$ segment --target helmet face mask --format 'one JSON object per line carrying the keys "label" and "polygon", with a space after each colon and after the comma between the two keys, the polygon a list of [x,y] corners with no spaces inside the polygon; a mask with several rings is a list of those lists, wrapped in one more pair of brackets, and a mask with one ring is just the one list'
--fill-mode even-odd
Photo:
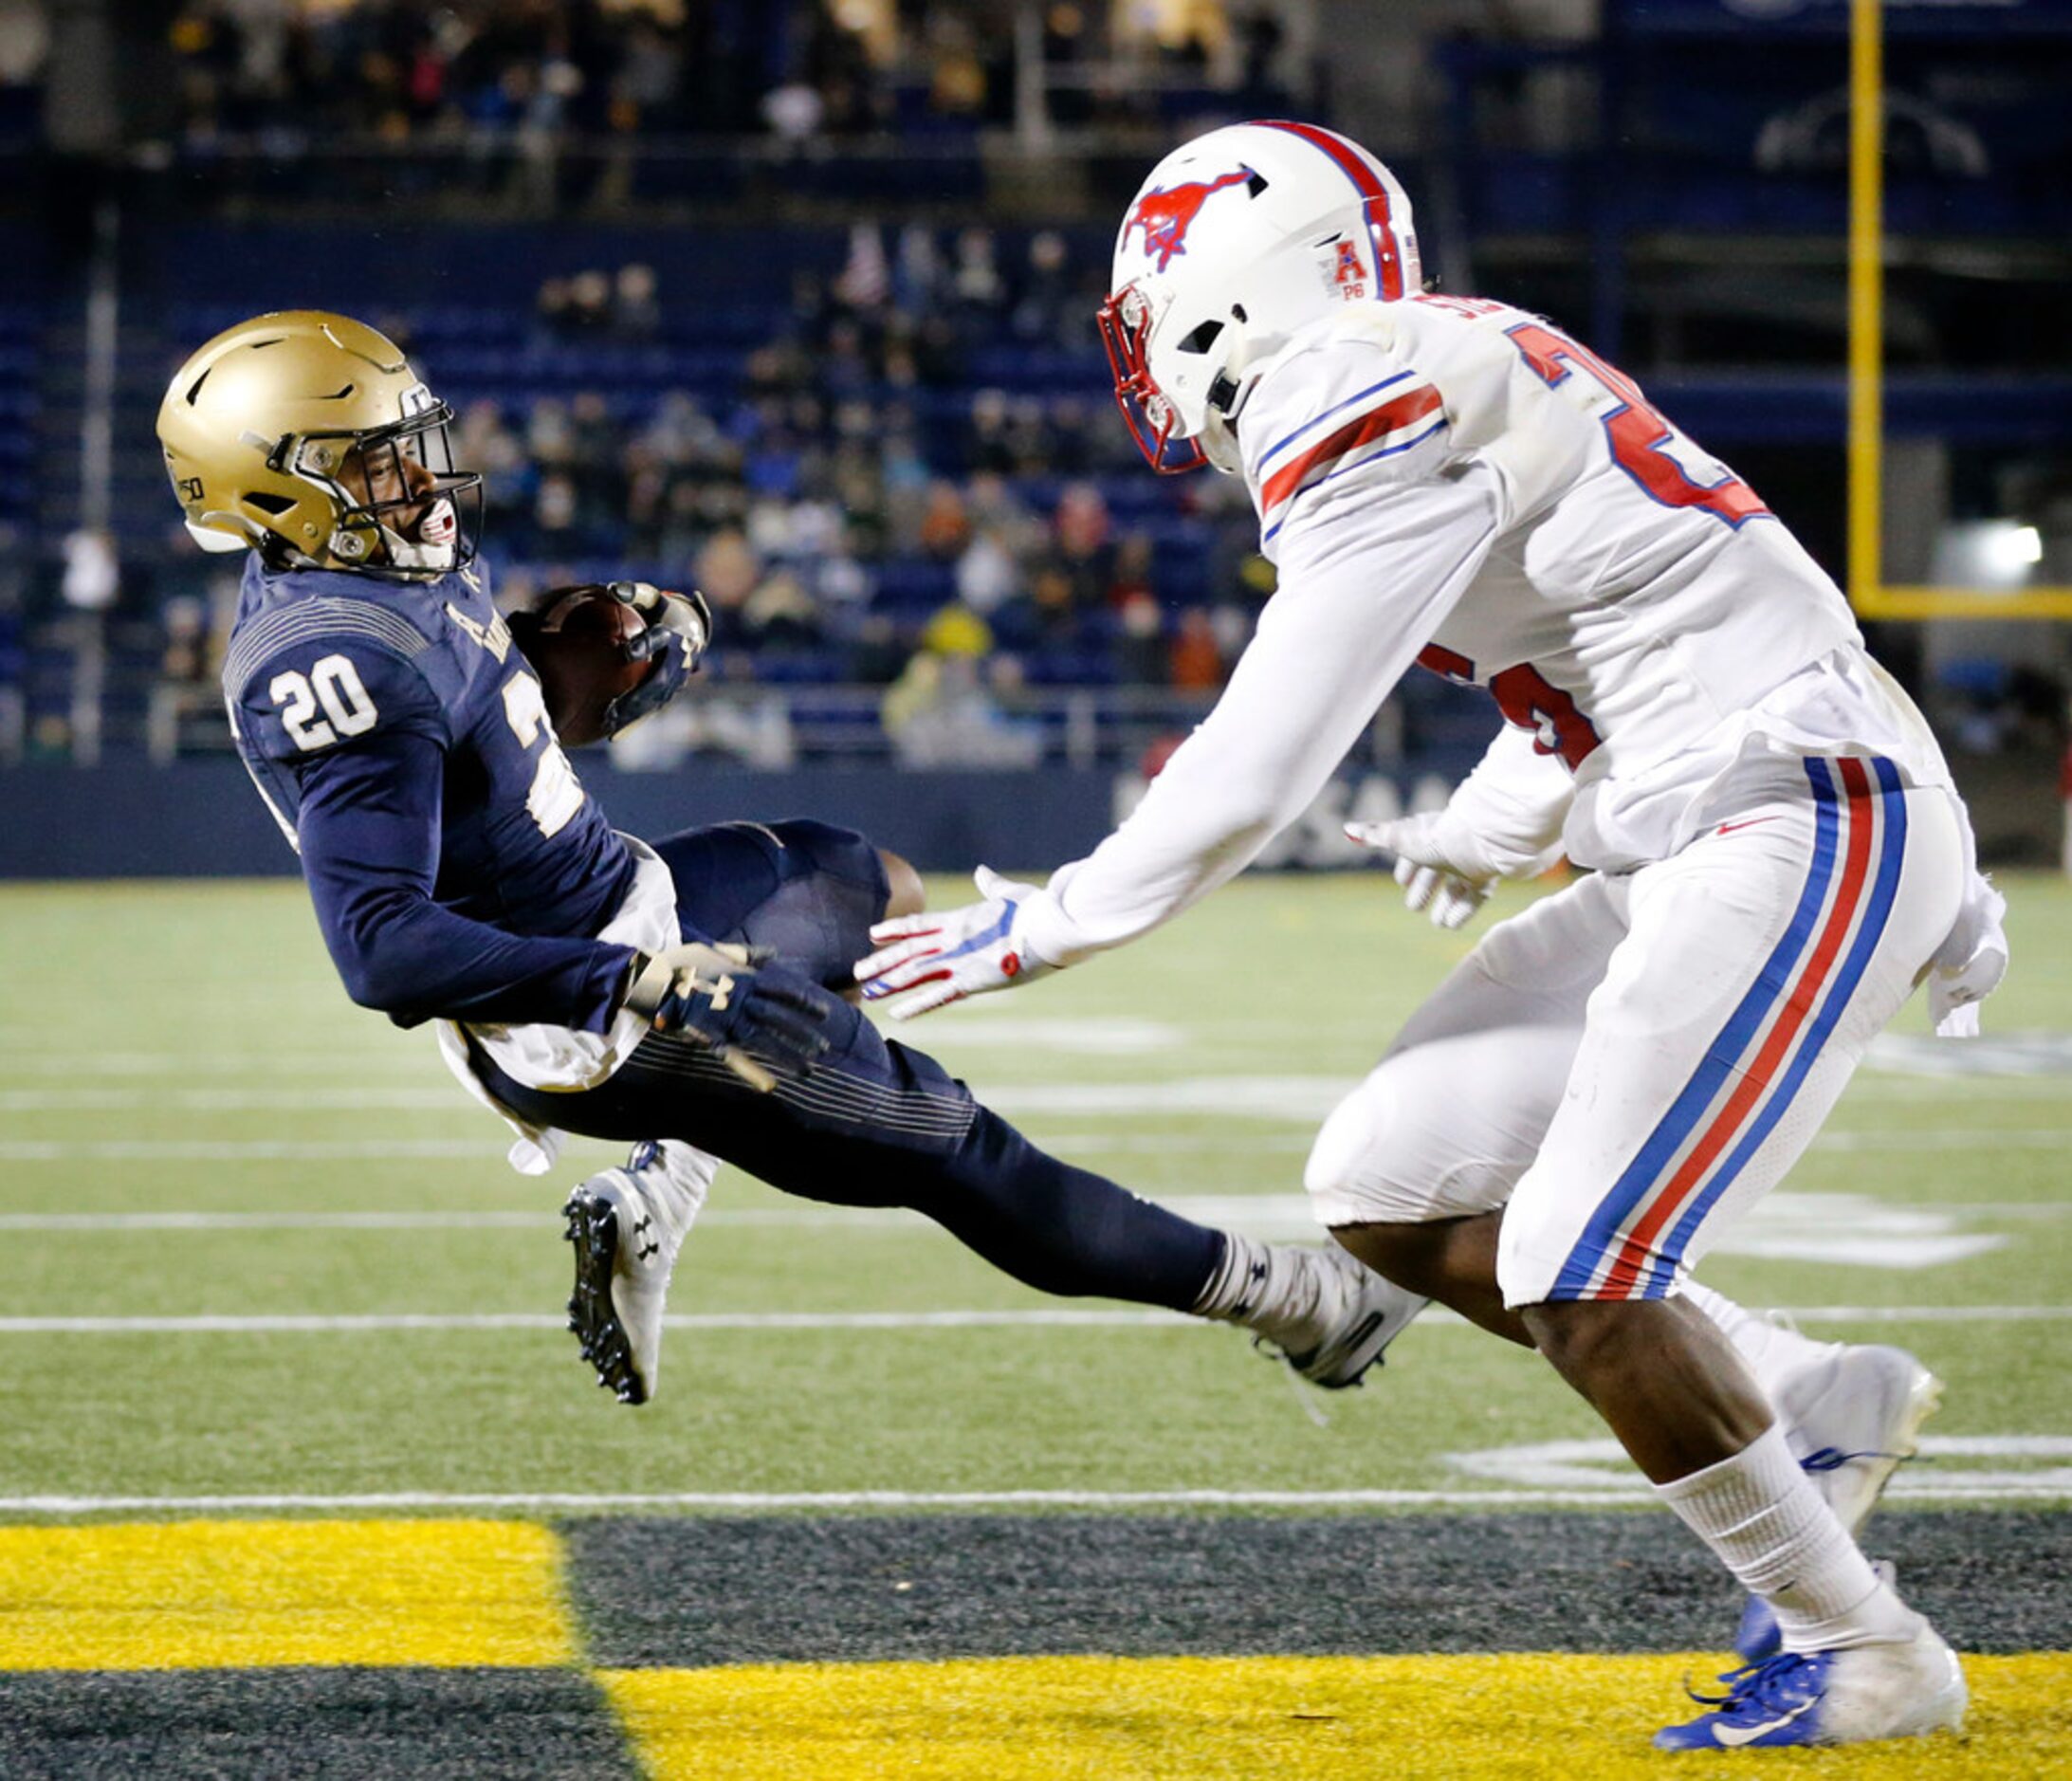
{"label": "helmet face mask", "polygon": [[1159,390],[1149,369],[1146,347],[1154,318],[1152,302],[1133,284],[1107,298],[1097,313],[1097,322],[1111,368],[1117,405],[1136,445],[1155,470],[1162,474],[1178,474],[1196,468],[1210,461],[1199,437],[1173,438],[1180,417],[1172,401]]}
{"label": "helmet face mask", "polygon": [[1163,474],[1211,464],[1227,472],[1240,468],[1234,425],[1253,381],[1249,373],[1302,328],[1346,304],[1395,302],[1418,292],[1421,280],[1408,198],[1383,164],[1349,140],[1306,122],[1263,121],[1219,128],[1181,146],[1153,168],[1127,212],[1115,245],[1111,294],[1098,314],[1120,409],[1140,451]]}
{"label": "helmet face mask", "polygon": [[450,441],[452,411],[430,393],[392,341],[360,322],[322,312],[299,311],[258,316],[208,342],[175,374],[160,410],[157,430],[190,534],[209,551],[258,550],[271,567],[312,567],[401,580],[433,579],[471,561],[480,520],[482,478],[454,465]]}
{"label": "helmet face mask", "polygon": [[356,571],[410,578],[448,574],[471,562],[480,527],[483,477],[455,468],[451,447],[452,412],[441,401],[393,426],[366,431],[288,435],[271,456],[281,468],[313,484],[338,504],[336,523],[327,543],[329,555]]}

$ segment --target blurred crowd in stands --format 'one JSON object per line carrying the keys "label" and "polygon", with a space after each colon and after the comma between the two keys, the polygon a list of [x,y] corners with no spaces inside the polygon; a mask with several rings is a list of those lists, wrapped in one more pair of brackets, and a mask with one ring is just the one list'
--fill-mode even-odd
{"label": "blurred crowd in stands", "polygon": [[[1008,124],[1017,103],[1015,9],[1007,4],[765,4],[756,0],[459,0],[433,9],[382,0],[309,5],[291,0],[188,0],[170,28],[179,69],[179,129],[192,141],[226,133],[318,132],[406,140],[480,133],[519,138],[769,134],[793,139],[893,130]],[[1267,7],[1174,9],[1182,19],[1146,22],[1143,8],[1053,4],[1041,8],[1040,46],[1054,123],[1099,123],[1156,117],[1160,79],[1262,95],[1269,91],[1286,33]]]}
{"label": "blurred crowd in stands", "polygon": [[[1091,319],[1107,283],[1105,256],[1041,230],[1005,246],[991,230],[856,226],[836,277],[798,276],[725,391],[586,389],[490,399],[441,365],[472,363],[458,346],[415,339],[410,315],[376,317],[458,408],[456,460],[486,476],[486,551],[505,608],[525,604],[550,587],[625,573],[704,590],[719,619],[708,679],[727,688],[799,683],[885,687],[884,725],[904,758],[1011,762],[1035,744],[996,716],[1026,687],[1156,687],[1209,695],[1220,685],[1273,582],[1241,486],[1224,477],[1156,478],[1143,463],[1107,393]],[[624,366],[630,350],[698,328],[670,306],[651,267],[633,264],[549,281],[539,290],[514,355],[572,354]],[[165,678],[207,699],[235,591],[221,562],[175,547],[160,575],[168,629]],[[999,366],[1002,353],[1042,356],[1078,370],[1063,388],[1007,389],[974,380],[975,358]]]}

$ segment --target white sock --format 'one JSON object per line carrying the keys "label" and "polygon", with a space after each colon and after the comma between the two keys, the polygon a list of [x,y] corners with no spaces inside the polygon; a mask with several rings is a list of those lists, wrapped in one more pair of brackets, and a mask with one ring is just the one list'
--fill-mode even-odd
{"label": "white sock", "polygon": [[1223,1258],[1203,1287],[1192,1309],[1192,1314],[1222,1321],[1243,1322],[1252,1314],[1271,1285],[1273,1259],[1270,1246],[1233,1231],[1226,1231]]}
{"label": "white sock", "polygon": [[1675,1291],[1703,1313],[1726,1336],[1774,1407],[1783,1381],[1808,1366],[1840,1353],[1845,1344],[1819,1342],[1768,1314],[1750,1311],[1714,1290],[1685,1276]]}
{"label": "white sock", "polygon": [[1785,1650],[1802,1652],[1911,1641],[1922,1623],[1879,1578],[1792,1457],[1780,1426],[1774,1424],[1740,1454],[1654,1489],[1748,1589],[1767,1601],[1777,1616]]}
{"label": "white sock", "polygon": [[1284,1347],[1299,1350],[1312,1345],[1318,1337],[1327,1281],[1322,1252],[1264,1243],[1237,1232],[1227,1232],[1223,1260],[1205,1285],[1191,1312],[1198,1316],[1242,1325]]}
{"label": "white sock", "polygon": [[[703,1206],[719,1166],[718,1159],[683,1141],[661,1140],[649,1147],[637,1147],[629,1166],[638,1186],[657,1217],[660,1228],[656,1234],[664,1250],[662,1269],[665,1278],[684,1239]],[[651,1152],[642,1158],[643,1148]]]}
{"label": "white sock", "polygon": [[687,1213],[686,1221],[701,1209],[720,1166],[718,1159],[681,1140],[661,1140],[655,1142],[651,1158],[646,1161],[640,1172],[646,1185],[657,1175],[667,1182],[671,1197],[671,1209]]}

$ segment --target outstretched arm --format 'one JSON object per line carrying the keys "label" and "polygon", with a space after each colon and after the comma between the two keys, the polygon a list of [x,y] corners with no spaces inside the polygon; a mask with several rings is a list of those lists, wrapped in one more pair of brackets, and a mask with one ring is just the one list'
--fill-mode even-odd
{"label": "outstretched arm", "polygon": [[[930,983],[931,993],[892,1005],[902,1018],[961,996],[995,989],[1128,941],[1172,917],[1251,863],[1269,840],[1311,803],[1483,562],[1495,535],[1499,506],[1492,473],[1470,467],[1446,478],[1410,486],[1383,484],[1335,506],[1330,523],[1290,529],[1282,543],[1281,583],[1215,710],[1174,754],[1133,815],[1091,854],[1051,877],[1049,888],[926,919],[933,933],[891,923],[873,933],[881,947],[858,967],[868,992],[887,997]],[[958,956],[945,959],[944,934],[954,937]]]}

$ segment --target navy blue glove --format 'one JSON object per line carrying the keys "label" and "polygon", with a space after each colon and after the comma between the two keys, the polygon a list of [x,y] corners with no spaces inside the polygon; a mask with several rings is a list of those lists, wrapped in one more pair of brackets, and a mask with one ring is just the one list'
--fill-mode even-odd
{"label": "navy blue glove", "polygon": [[822,1030],[829,1011],[808,986],[766,975],[757,969],[772,957],[769,949],[695,942],[636,958],[624,1005],[642,1017],[657,1031],[673,1032],[712,1048],[717,1058],[759,1092],[774,1090],[778,1074],[803,1074],[829,1047]]}
{"label": "navy blue glove", "polygon": [[710,641],[711,613],[702,594],[694,590],[688,595],[659,590],[650,583],[621,580],[606,584],[609,593],[642,614],[647,625],[629,647],[635,658],[646,656],[653,665],[639,685],[613,701],[604,713],[604,735],[613,736],[665,706],[678,692]]}

